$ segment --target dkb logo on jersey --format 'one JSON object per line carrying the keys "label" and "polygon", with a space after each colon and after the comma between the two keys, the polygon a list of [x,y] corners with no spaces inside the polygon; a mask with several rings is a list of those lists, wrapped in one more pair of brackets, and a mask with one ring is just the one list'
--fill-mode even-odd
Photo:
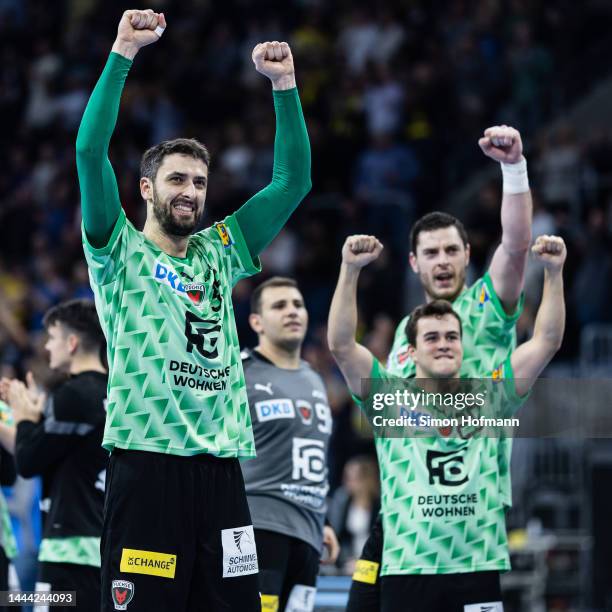
{"label": "dkb logo on jersey", "polygon": [[194,345],[203,357],[207,359],[215,359],[218,355],[217,344],[219,340],[219,333],[221,326],[217,320],[211,319],[203,319],[192,313],[187,310],[185,322],[185,335],[187,339],[187,352],[192,353]]}
{"label": "dkb logo on jersey", "polygon": [[464,459],[464,452],[468,445],[449,452],[427,450],[426,463],[429,474],[429,485],[437,484],[445,486],[459,486],[468,481],[468,477],[465,472]]}
{"label": "dkb logo on jersey", "polygon": [[295,416],[294,406],[292,400],[288,398],[284,398],[280,399],[273,399],[261,401],[255,403],[255,409],[257,416],[258,422],[263,422],[280,419],[293,419]]}
{"label": "dkb logo on jersey", "polygon": [[115,609],[118,610],[126,610],[128,605],[132,600],[134,596],[134,585],[131,581],[117,580],[112,581],[111,591]]}
{"label": "dkb logo on jersey", "polygon": [[292,456],[293,464],[292,479],[295,480],[305,479],[314,482],[322,482],[325,478],[326,474],[324,446],[323,441],[313,439],[299,438],[293,438]]}
{"label": "dkb logo on jersey", "polygon": [[185,289],[177,273],[173,269],[156,260],[155,267],[154,277],[156,281],[169,286],[175,291],[182,294],[185,294]]}

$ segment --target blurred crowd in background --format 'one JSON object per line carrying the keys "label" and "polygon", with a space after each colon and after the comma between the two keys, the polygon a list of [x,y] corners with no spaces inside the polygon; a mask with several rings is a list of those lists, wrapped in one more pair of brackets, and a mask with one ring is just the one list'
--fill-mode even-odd
{"label": "blurred crowd in background", "polygon": [[[110,152],[124,208],[137,227],[142,227],[145,211],[138,189],[140,156],[149,145],[177,136],[196,137],[213,153],[206,208],[206,225],[234,210],[270,181],[273,157],[274,117],[269,82],[254,71],[250,55],[256,42],[287,39],[293,51],[300,93],[311,140],[313,189],[284,230],[263,256],[264,273],[236,286],[234,307],[242,343],[252,346],[255,338],[247,325],[252,286],[275,274],[297,277],[311,315],[310,329],[304,355],[325,378],[336,419],[331,454],[331,482],[338,487],[347,459],[358,456],[346,469],[347,487],[357,486],[357,497],[376,499],[367,457],[373,445],[355,426],[358,417],[325,345],[325,325],[344,238],[351,233],[375,233],[386,246],[382,256],[364,272],[360,283],[361,339],[384,361],[398,320],[422,298],[407,269],[409,227],[421,213],[446,208],[466,223],[472,247],[471,279],[483,273],[500,236],[501,173],[483,181],[468,208],[453,209],[453,195],[480,172],[494,166],[476,145],[484,129],[497,123],[515,126],[523,136],[534,198],[534,235],[560,233],[569,245],[566,284],[569,317],[566,340],[557,360],[572,364],[577,358],[581,331],[586,325],[612,321],[612,233],[612,130],[586,133],[576,125],[558,123],[564,112],[606,74],[612,7],[603,2],[501,0],[477,1],[388,0],[381,2],[306,0],[182,0],[178,2],[150,0],[146,6],[166,13],[168,28],[160,44],[140,51],[127,81]],[[122,10],[135,7],[112,0],[0,0],[0,105],[3,169],[0,175],[0,365],[2,373],[22,375],[30,367],[47,381],[42,348],[42,314],[63,299],[91,296],[81,244],[79,199],[74,144],[82,112],[108,55]],[[537,269],[529,268],[520,336],[529,335],[542,283]]]}

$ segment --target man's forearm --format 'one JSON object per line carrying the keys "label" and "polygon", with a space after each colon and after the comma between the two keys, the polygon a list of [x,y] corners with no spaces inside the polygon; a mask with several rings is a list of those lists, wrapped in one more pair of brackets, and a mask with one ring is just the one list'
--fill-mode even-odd
{"label": "man's forearm", "polygon": [[501,244],[495,252],[490,269],[491,278],[495,289],[504,307],[508,311],[513,310],[522,293],[529,248],[531,241],[532,207],[532,200],[530,190],[522,193],[504,193],[502,198],[501,215],[502,237]]}
{"label": "man's forearm", "polygon": [[251,256],[258,256],[280,231],[290,216],[311,188],[311,156],[309,139],[298,94],[296,89],[274,91],[274,103],[276,115],[276,128],[273,175],[271,183],[255,195],[236,212],[236,218],[243,231]]}
{"label": "man's forearm", "polygon": [[546,268],[545,273],[542,300],[536,316],[534,331],[534,339],[536,338],[549,347],[552,355],[560,348],[564,334],[566,314],[565,311],[564,288],[562,270],[557,270],[551,271]]}
{"label": "man's forearm", "polygon": [[360,269],[342,263],[338,281],[331,304],[328,323],[328,341],[330,350],[335,355],[339,355],[353,348],[356,344],[357,318],[357,288]]}
{"label": "man's forearm", "polygon": [[122,90],[132,62],[126,57],[112,52],[89,100],[82,119],[77,138],[76,147],[77,168],[81,192],[83,223],[88,237],[94,246],[102,246],[106,244],[119,215],[121,207],[116,179],[108,157],[109,143],[116,124]]}

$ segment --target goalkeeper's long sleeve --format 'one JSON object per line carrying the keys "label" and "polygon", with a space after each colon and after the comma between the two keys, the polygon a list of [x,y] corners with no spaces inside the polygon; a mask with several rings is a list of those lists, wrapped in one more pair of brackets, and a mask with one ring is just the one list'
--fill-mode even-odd
{"label": "goalkeeper's long sleeve", "polygon": [[251,256],[257,257],[280,231],[292,213],[311,188],[310,170],[311,166],[310,145],[297,89],[273,92],[276,117],[276,128],[273,175],[271,183],[246,202],[235,214],[244,236]]}
{"label": "goalkeeper's long sleeve", "polygon": [[110,54],[106,65],[92,93],[84,113],[79,129],[76,144],[76,160],[81,193],[83,224],[91,244],[101,248],[107,244],[119,215],[121,207],[116,177],[108,157],[109,143],[116,124],[122,90],[132,61],[114,52]]}

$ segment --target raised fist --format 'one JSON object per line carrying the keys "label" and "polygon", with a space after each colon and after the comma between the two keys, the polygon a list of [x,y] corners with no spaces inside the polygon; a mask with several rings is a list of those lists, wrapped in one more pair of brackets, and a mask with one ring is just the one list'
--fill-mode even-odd
{"label": "raised fist", "polygon": [[167,24],[163,13],[156,13],[150,9],[145,10],[128,10],[124,12],[118,27],[117,37],[115,43],[131,50],[135,53],[141,48],[157,41],[161,36]]}
{"label": "raised fist", "polygon": [[515,129],[509,126],[503,125],[501,126],[494,126],[486,129],[482,138],[480,138],[478,144],[484,153],[496,161],[510,164],[517,163],[521,160],[523,149],[520,133]]}
{"label": "raised fist", "polygon": [[382,244],[376,237],[367,235],[354,235],[348,237],[345,242],[342,249],[342,262],[348,265],[361,268],[376,260],[384,248]]}
{"label": "raised fist", "polygon": [[293,59],[289,45],[285,42],[280,42],[274,41],[261,43],[255,46],[252,53],[252,57],[256,70],[270,79],[275,87],[275,89],[289,89],[295,86],[295,79]]}
{"label": "raised fist", "polygon": [[565,244],[562,238],[556,236],[540,235],[536,240],[532,248],[532,252],[538,260],[542,262],[547,269],[552,270],[559,270],[563,267],[567,253]]}

